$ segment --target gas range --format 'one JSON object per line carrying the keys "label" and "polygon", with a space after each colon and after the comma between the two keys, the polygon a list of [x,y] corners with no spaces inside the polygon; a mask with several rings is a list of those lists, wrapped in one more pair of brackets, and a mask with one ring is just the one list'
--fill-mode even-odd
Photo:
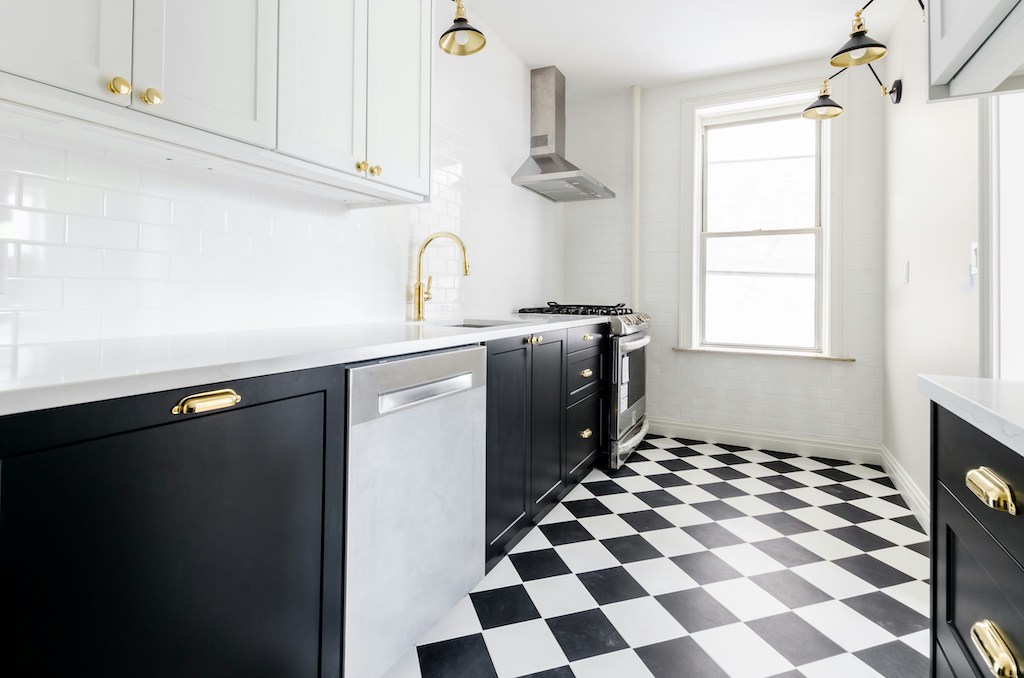
{"label": "gas range", "polygon": [[592,316],[611,316],[611,335],[616,336],[623,336],[646,331],[650,326],[651,317],[648,313],[636,312],[621,303],[614,305],[600,305],[560,304],[556,302],[548,302],[545,307],[523,308],[517,312],[524,314],[542,314]]}

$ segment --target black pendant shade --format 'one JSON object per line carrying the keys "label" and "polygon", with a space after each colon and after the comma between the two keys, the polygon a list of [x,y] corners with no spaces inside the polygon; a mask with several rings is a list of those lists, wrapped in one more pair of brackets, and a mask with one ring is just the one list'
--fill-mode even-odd
{"label": "black pendant shade", "polygon": [[838,68],[848,67],[866,64],[881,58],[887,53],[887,48],[881,43],[867,36],[866,31],[853,34],[844,46],[833,55],[829,64]]}
{"label": "black pendant shade", "polygon": [[827,79],[822,84],[818,99],[805,109],[802,114],[803,118],[811,120],[823,120],[832,119],[840,116],[843,112],[843,108],[829,97],[831,94]]}
{"label": "black pendant shade", "polygon": [[486,39],[482,32],[469,24],[466,18],[465,9],[461,0],[456,0],[456,13],[453,25],[442,34],[439,40],[439,45],[442,50],[449,54],[457,56],[466,56],[474,54],[483,49],[486,44]]}

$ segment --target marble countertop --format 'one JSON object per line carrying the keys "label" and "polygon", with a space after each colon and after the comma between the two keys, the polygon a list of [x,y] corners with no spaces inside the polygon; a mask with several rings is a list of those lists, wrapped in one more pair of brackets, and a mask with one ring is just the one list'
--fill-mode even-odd
{"label": "marble countertop", "polygon": [[481,328],[452,326],[473,320],[455,319],[421,322],[372,322],[330,326],[262,330],[9,346],[9,364],[0,361],[0,416],[4,415],[277,373],[384,358],[411,353],[475,344],[502,338],[604,322],[608,318],[591,316],[520,315],[487,315],[486,320],[503,323]]}
{"label": "marble countertop", "polygon": [[999,442],[1020,454],[1024,455],[1024,381],[1012,381],[965,377],[930,375],[920,375],[918,381],[919,390],[940,406],[970,423]]}

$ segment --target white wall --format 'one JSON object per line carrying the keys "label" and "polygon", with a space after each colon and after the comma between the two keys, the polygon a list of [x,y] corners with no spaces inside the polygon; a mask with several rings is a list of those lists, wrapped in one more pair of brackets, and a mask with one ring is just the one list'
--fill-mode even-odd
{"label": "white wall", "polygon": [[[884,445],[926,498],[929,486],[929,407],[927,399],[917,391],[916,379],[919,372],[976,376],[978,368],[978,296],[968,277],[969,245],[978,239],[978,104],[975,99],[927,104],[926,29],[914,4],[909,2],[889,43],[889,53],[884,62],[887,79],[902,78],[904,85],[903,103],[885,108],[885,308]],[[905,266],[910,261],[910,282],[905,282]]]}
{"label": "white wall", "polygon": [[1024,268],[1021,263],[1024,252],[1024,192],[1020,191],[1024,182],[1024,92],[1000,96],[997,100],[999,123],[998,127],[999,183],[998,187],[999,273],[999,376],[1005,379],[1024,380],[1024,315],[1021,311],[1024,300]]}
{"label": "white wall", "polygon": [[[751,92],[789,82],[806,82],[811,90],[830,69],[822,63],[816,62],[644,90],[642,122],[641,308],[653,315],[649,378],[649,412],[655,425],[666,432],[687,431],[705,438],[812,452],[840,448],[870,457],[881,439],[882,341],[882,182],[879,166],[882,155],[882,99],[869,73],[851,72],[843,76],[845,116],[832,123],[836,132],[847,135],[847,151],[843,165],[845,203],[840,209],[843,252],[839,273],[845,284],[841,316],[843,353],[857,359],[853,364],[802,358],[679,352],[680,280],[691,276],[692,211],[687,207],[692,157],[691,130],[684,127],[684,110],[688,102],[733,92]],[[616,200],[566,205],[566,290],[571,297],[600,289],[599,303],[629,300],[629,195],[631,106],[628,92],[618,96],[575,102],[568,108],[567,157],[616,190]]]}
{"label": "white wall", "polygon": [[[427,272],[435,275],[435,301],[427,303],[427,317],[509,311],[562,295],[561,208],[511,184],[510,177],[529,153],[529,72],[491,29],[487,48],[478,55],[462,59],[435,52],[433,83],[433,180],[430,204],[349,210],[338,202],[292,190],[284,179],[268,187],[246,174],[179,166],[148,150],[125,150],[126,141],[73,124],[7,112],[0,114],[0,360],[2,366],[19,345],[56,341],[407,318],[416,247],[428,233],[441,229],[459,232],[468,245],[473,275],[462,279],[455,248],[440,240],[431,246]],[[451,3],[437,2],[435,16],[436,34],[451,24]]]}

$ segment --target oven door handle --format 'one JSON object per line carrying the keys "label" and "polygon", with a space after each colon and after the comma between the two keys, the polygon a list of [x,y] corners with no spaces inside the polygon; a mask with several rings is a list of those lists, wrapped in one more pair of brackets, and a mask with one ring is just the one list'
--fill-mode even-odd
{"label": "oven door handle", "polygon": [[645,336],[641,338],[633,341],[619,343],[619,351],[620,355],[625,355],[645,347],[651,342],[651,336]]}

